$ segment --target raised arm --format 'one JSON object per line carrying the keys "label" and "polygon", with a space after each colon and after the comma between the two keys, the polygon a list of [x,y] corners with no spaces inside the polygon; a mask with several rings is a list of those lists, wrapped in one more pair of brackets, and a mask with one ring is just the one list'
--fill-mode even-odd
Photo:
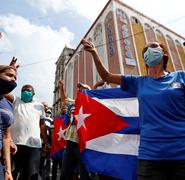
{"label": "raised arm", "polygon": [[61,113],[65,113],[66,109],[65,106],[66,108],[66,101],[67,97],[64,87],[64,81],[63,80],[59,80],[58,83],[59,90],[60,92],[61,106]]}
{"label": "raised arm", "polygon": [[99,74],[103,81],[110,83],[112,83],[120,85],[122,83],[121,78],[121,74],[113,74],[109,72],[103,64],[101,60],[93,43],[90,42],[85,39],[84,38],[81,42],[84,47],[84,50],[90,52],[92,56],[97,70]]}
{"label": "raised arm", "polygon": [[61,104],[65,102],[67,97],[64,87],[64,81],[63,80],[59,80],[58,83],[60,93],[61,103]]}
{"label": "raised arm", "polygon": [[[16,77],[14,77],[16,81],[17,72],[18,67],[19,69],[19,65],[17,65],[17,58],[13,57],[10,62],[8,66],[6,67],[13,69],[14,69],[15,73],[16,72],[15,76],[14,74],[9,73],[9,77],[13,77],[13,75]],[[2,95],[11,102],[13,103],[14,99],[14,95],[12,94],[4,94],[6,95]]]}

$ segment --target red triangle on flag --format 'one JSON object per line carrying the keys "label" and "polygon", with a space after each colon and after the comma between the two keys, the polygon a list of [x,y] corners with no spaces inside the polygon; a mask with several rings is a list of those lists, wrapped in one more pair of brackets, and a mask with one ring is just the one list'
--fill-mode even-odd
{"label": "red triangle on flag", "polygon": [[77,129],[79,141],[80,150],[83,151],[85,147],[86,143],[86,141],[115,132],[120,130],[129,125],[125,122],[118,116],[108,108],[90,97],[82,92],[78,92],[76,101],[75,106],[75,110],[74,115],[77,126]]}
{"label": "red triangle on flag", "polygon": [[64,123],[64,120],[60,117],[54,117],[53,121],[54,125],[54,130],[52,140],[51,151],[51,155],[52,155],[56,153],[65,147],[66,143],[66,141],[64,135],[67,127],[66,126]]}

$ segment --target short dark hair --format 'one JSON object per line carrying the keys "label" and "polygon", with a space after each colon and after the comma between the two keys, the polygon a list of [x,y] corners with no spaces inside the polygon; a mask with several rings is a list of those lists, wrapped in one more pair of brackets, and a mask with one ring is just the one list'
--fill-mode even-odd
{"label": "short dark hair", "polygon": [[164,62],[163,60],[163,67],[165,71],[167,69],[168,57],[168,52],[166,47],[162,44],[159,45],[162,47],[164,53],[163,58]]}
{"label": "short dark hair", "polygon": [[23,86],[21,90],[22,90],[26,87],[31,88],[33,93],[35,93],[33,86],[29,84],[27,84]]}

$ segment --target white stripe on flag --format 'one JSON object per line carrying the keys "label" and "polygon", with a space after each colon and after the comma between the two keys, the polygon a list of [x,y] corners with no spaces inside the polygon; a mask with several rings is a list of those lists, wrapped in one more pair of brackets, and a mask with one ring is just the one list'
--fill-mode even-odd
{"label": "white stripe on flag", "polygon": [[102,104],[108,108],[113,112],[118,115],[126,117],[139,117],[139,106],[138,99],[136,98],[129,98],[113,99],[104,99],[92,98]]}
{"label": "white stripe on flag", "polygon": [[138,156],[138,148],[140,139],[140,135],[120,134],[116,133],[112,133],[98,138],[87,141],[86,145],[86,149],[89,149],[105,153],[117,154],[134,155]]}

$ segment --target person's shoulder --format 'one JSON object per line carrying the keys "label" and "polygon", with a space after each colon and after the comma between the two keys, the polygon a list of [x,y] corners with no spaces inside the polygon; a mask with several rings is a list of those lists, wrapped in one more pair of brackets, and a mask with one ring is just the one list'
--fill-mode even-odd
{"label": "person's shoulder", "polygon": [[170,72],[168,76],[172,78],[173,79],[177,80],[177,79],[182,82],[185,83],[185,71],[181,70],[177,70],[179,71]]}
{"label": "person's shoulder", "polygon": [[127,77],[125,78],[129,77],[130,79],[130,77],[133,78],[141,78],[146,76],[137,75],[129,74],[124,74],[126,75],[122,75],[122,77]]}
{"label": "person's shoulder", "polygon": [[22,101],[21,98],[15,95],[13,95],[13,104],[20,103]]}
{"label": "person's shoulder", "polygon": [[181,70],[178,70],[176,71],[168,73],[171,74],[173,76],[177,75],[181,75],[185,76],[185,71]]}
{"label": "person's shoulder", "polygon": [[33,98],[32,102],[31,102],[33,106],[37,109],[44,110],[44,107],[42,103],[34,99]]}
{"label": "person's shoulder", "polygon": [[185,71],[183,70],[182,70],[177,71],[181,74],[185,75]]}
{"label": "person's shoulder", "polygon": [[34,99],[30,102],[36,105],[44,107],[44,105],[40,102],[35,99]]}
{"label": "person's shoulder", "polygon": [[3,97],[1,98],[0,99],[0,105],[4,105],[8,103],[9,101],[11,103],[9,100],[4,97]]}
{"label": "person's shoulder", "polygon": [[139,80],[147,78],[149,76],[145,76],[137,75],[128,74],[126,75],[122,75],[122,79],[125,80]]}
{"label": "person's shoulder", "polygon": [[185,71],[183,70],[179,70],[175,71],[170,73],[185,73]]}

